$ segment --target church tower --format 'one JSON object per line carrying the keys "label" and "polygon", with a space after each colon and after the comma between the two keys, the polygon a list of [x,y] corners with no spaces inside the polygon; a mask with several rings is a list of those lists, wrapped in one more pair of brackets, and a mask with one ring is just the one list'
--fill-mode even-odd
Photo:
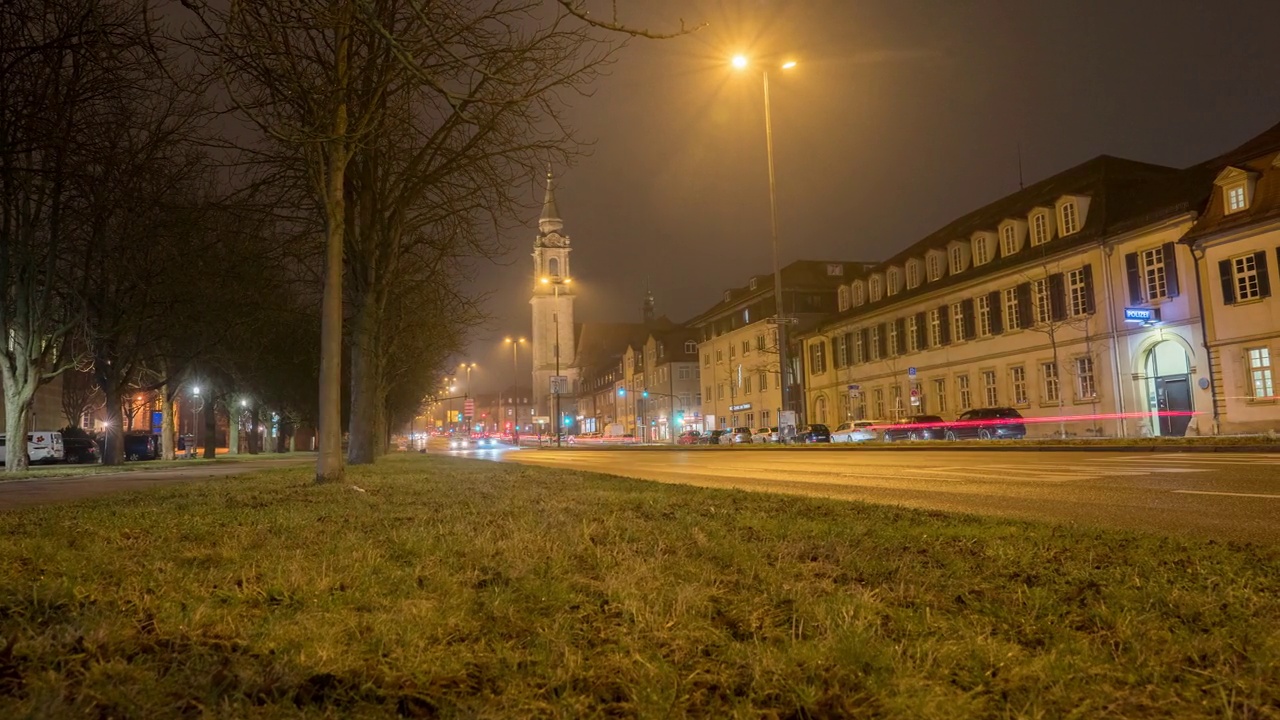
{"label": "church tower", "polygon": [[[576,359],[574,316],[574,291],[569,259],[571,250],[569,237],[562,232],[563,224],[555,200],[553,177],[548,169],[544,202],[533,250],[534,277],[531,301],[532,311],[531,351],[533,371],[533,393],[536,415],[551,416],[555,413],[554,398],[551,392],[551,380],[557,373],[568,378],[559,400],[561,415],[576,416],[576,405],[572,395],[576,387],[576,370],[569,367]],[[552,427],[561,422],[552,416]]]}

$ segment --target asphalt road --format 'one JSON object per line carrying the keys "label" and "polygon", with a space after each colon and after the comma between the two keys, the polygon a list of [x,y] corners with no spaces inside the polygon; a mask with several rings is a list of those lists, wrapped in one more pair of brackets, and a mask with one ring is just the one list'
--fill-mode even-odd
{"label": "asphalt road", "polygon": [[582,470],[671,483],[822,496],[932,509],[1143,530],[1269,543],[1280,542],[1280,454],[966,451],[903,448],[861,451],[804,449],[726,450],[515,450],[462,453],[493,460]]}
{"label": "asphalt road", "polygon": [[279,456],[271,459],[194,464],[188,467],[160,470],[148,470],[127,464],[121,472],[53,478],[33,478],[0,482],[0,511],[17,509],[59,502],[67,502],[127,491],[221,477],[228,477],[286,465],[314,461],[314,456]]}

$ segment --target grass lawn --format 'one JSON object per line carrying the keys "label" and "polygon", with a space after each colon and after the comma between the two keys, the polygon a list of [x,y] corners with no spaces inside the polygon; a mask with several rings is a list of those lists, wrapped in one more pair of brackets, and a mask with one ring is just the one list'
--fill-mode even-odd
{"label": "grass lawn", "polygon": [[826,500],[684,487],[532,467],[407,454],[352,472],[346,486],[312,487],[309,468],[279,469],[256,476],[181,485],[101,500],[0,514],[0,717],[353,716],[492,717],[1033,717],[1056,718],[1280,717],[1280,549],[988,519]]}
{"label": "grass lawn", "polygon": [[70,464],[34,465],[21,472],[5,473],[0,465],[0,482],[15,480],[92,475],[136,471],[170,470],[192,466],[272,460],[281,460],[305,458],[314,460],[315,452],[295,452],[291,453],[263,453],[255,455],[245,454],[220,454],[215,459],[193,458],[181,458],[169,461],[159,460],[127,462],[117,466],[106,466],[98,464]]}

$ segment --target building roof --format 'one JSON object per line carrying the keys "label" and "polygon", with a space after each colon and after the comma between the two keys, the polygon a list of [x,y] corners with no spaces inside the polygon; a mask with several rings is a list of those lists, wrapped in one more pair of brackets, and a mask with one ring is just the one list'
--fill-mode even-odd
{"label": "building roof", "polygon": [[[1280,123],[1230,151],[1187,170],[1196,174],[1207,195],[1202,214],[1190,231],[1183,237],[1182,242],[1194,243],[1216,235],[1275,220],[1280,217],[1280,173],[1274,165],[1280,155]],[[1256,181],[1250,203],[1246,209],[1229,214],[1225,213],[1225,199],[1222,192],[1215,192],[1214,180],[1227,168],[1235,168],[1254,175]]]}
{"label": "building roof", "polygon": [[[780,272],[784,292],[812,290],[834,290],[853,275],[862,272],[874,263],[851,261],[828,260],[797,260],[783,267]],[[725,314],[733,312],[750,302],[773,296],[774,279],[771,273],[752,276],[745,285],[725,290],[725,297],[715,305],[685,322],[687,326],[699,326],[715,320]],[[840,266],[839,274],[830,274],[828,266]]]}
{"label": "building roof", "polygon": [[543,209],[539,221],[540,230],[544,233],[555,231],[563,228],[563,223],[555,200],[553,175],[549,167],[546,178],[546,188]]}

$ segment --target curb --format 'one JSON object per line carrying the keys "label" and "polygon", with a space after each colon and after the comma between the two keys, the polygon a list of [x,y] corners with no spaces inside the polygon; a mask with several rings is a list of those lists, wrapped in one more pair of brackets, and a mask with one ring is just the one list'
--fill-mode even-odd
{"label": "curb", "polygon": [[[913,450],[925,450],[951,452],[973,451],[996,452],[1120,452],[1223,453],[1280,454],[1280,445],[1161,445],[1145,444],[1123,445],[1018,445],[992,444],[988,445],[945,443],[918,444],[907,441],[893,444],[824,444],[778,446],[774,445],[756,447],[752,446],[679,446],[665,445],[567,446],[563,449],[586,452],[619,450],[632,452],[653,451],[689,450],[702,452],[737,451],[773,452],[784,451],[836,450],[843,452],[891,452]],[[553,447],[529,449],[557,449]]]}

